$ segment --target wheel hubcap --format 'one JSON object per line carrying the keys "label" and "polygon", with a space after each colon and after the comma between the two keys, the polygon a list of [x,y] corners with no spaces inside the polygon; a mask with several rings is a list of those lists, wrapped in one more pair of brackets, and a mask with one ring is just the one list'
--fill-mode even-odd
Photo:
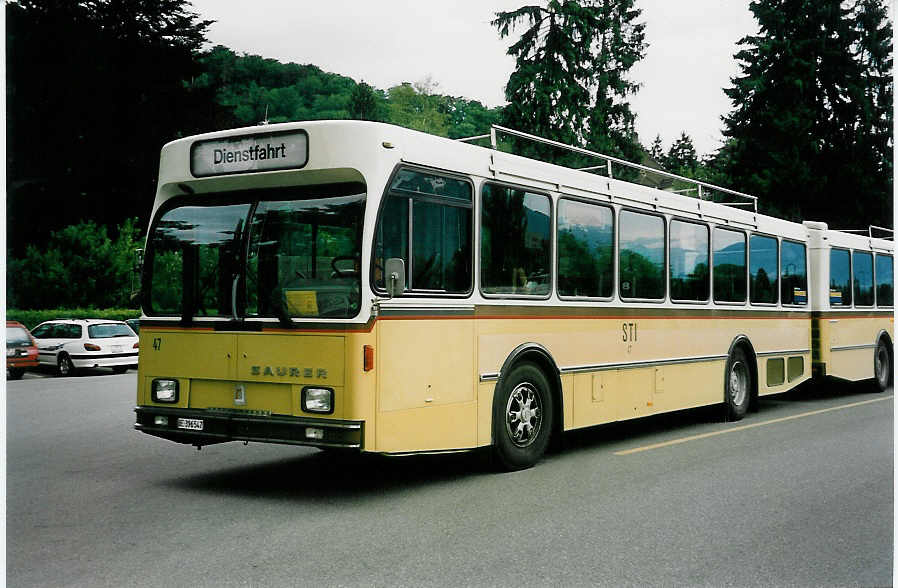
{"label": "wheel hubcap", "polygon": [[518,447],[526,447],[533,443],[540,431],[542,422],[542,404],[540,395],[532,384],[524,382],[518,385],[512,392],[509,397],[506,408],[506,429],[510,439]]}
{"label": "wheel hubcap", "polygon": [[731,367],[729,377],[729,391],[732,402],[737,406],[742,404],[745,400],[747,394],[748,382],[746,368],[743,363],[736,361]]}

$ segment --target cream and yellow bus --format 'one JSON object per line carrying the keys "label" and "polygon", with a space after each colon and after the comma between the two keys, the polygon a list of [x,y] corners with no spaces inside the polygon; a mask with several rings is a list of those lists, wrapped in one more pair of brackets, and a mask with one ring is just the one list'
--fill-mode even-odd
{"label": "cream and yellow bus", "polygon": [[[489,148],[384,124],[358,121],[316,121],[235,129],[176,140],[164,147],[144,259],[136,428],[146,433],[195,446],[237,440],[342,448],[393,455],[491,447],[501,465],[510,469],[532,466],[564,431],[705,405],[722,405],[729,419],[741,419],[760,396],[782,392],[810,378],[814,370],[851,378],[871,377],[875,360],[890,375],[892,325],[881,308],[891,303],[891,244],[757,214],[755,198],[693,181],[696,198],[615,178],[625,165],[632,176],[652,170],[572,147],[576,153],[599,157],[603,165],[577,170],[497,150],[497,132],[553,143],[495,126]],[[846,286],[842,250],[849,252],[851,286]],[[735,201],[717,204],[705,197],[713,192]],[[813,272],[829,272],[824,283],[816,283]],[[841,306],[834,308],[835,290],[842,292]]]}

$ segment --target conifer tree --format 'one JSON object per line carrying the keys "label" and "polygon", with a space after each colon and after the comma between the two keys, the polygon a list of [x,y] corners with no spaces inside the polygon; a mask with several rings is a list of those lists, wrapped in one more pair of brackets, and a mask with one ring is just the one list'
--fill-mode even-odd
{"label": "conifer tree", "polygon": [[635,160],[641,152],[634,130],[635,117],[625,99],[639,88],[626,77],[630,69],[645,54],[644,24],[636,23],[642,11],[634,8],[635,0],[549,0],[546,6],[529,5],[509,12],[499,12],[493,22],[502,38],[508,37],[519,24],[527,27],[518,40],[509,47],[508,53],[516,58],[516,67],[506,86],[506,98],[510,104],[504,108],[502,123],[508,127]]}
{"label": "conifer tree", "polygon": [[727,170],[734,188],[761,196],[761,205],[777,209],[794,218],[825,220],[843,225],[888,222],[891,216],[891,29],[881,0],[856,0],[850,3],[833,0],[756,0],[749,5],[759,24],[759,33],[740,40],[741,50],[735,55],[743,71],[725,91],[735,108],[724,119],[728,153]]}

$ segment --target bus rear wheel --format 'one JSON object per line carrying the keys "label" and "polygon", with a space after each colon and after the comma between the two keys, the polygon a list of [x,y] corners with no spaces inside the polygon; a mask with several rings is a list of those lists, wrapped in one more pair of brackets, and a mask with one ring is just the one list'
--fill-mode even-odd
{"label": "bus rear wheel", "polygon": [[494,398],[493,419],[494,454],[502,468],[508,470],[517,470],[532,467],[544,454],[548,446],[553,419],[553,407],[549,383],[541,370],[532,363],[522,363],[513,367],[498,389]]}
{"label": "bus rear wheel", "polygon": [[874,374],[876,387],[878,391],[884,391],[891,385],[893,380],[892,361],[891,353],[886,343],[881,339],[877,345],[874,357]]}
{"label": "bus rear wheel", "polygon": [[752,371],[745,351],[740,347],[736,347],[731,353],[726,364],[724,392],[728,420],[741,420],[745,415],[748,409],[751,397],[752,385]]}

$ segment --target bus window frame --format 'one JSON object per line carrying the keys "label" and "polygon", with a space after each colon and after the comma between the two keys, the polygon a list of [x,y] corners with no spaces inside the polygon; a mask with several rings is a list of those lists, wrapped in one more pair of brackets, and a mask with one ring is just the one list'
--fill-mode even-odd
{"label": "bus window frame", "polygon": [[[875,259],[873,250],[859,249],[851,248],[851,275],[852,297],[852,308],[876,309],[876,290],[875,267]],[[854,253],[869,254],[871,259],[871,272],[873,295],[873,305],[860,305],[856,303],[857,296],[854,288],[855,284],[855,272]]]}
{"label": "bus window frame", "polygon": [[[773,308],[777,308],[781,307],[782,298],[781,293],[781,276],[780,269],[782,246],[782,237],[780,236],[761,232],[749,231],[747,239],[747,260],[746,264],[747,268],[747,298],[749,306]],[[752,291],[751,268],[751,236],[771,238],[776,242],[777,252],[776,266],[777,270],[776,302],[772,303],[768,302],[752,302],[751,297]]]}
{"label": "bus window frame", "polygon": [[[427,174],[444,176],[466,182],[471,188],[471,269],[471,282],[466,292],[449,292],[429,290],[403,290],[401,297],[441,298],[464,299],[470,298],[474,292],[476,267],[477,223],[476,215],[477,205],[477,190],[472,177],[459,173],[417,164],[400,163],[395,165],[385,185],[375,218],[370,245],[369,286],[374,296],[389,297],[386,289],[377,286],[375,282],[375,259],[377,236],[386,204],[391,194],[391,185],[398,174],[404,170],[418,171]],[[405,270],[410,277],[412,269],[413,251],[413,224],[412,213],[410,209],[408,234],[409,252],[409,262]],[[420,200],[436,204],[443,204],[451,199],[422,195]],[[398,195],[411,202],[414,197]],[[455,208],[469,208],[455,204]]]}
{"label": "bus window frame", "polygon": [[[779,250],[779,274],[780,306],[784,308],[810,308],[810,267],[810,263],[808,251],[808,242],[785,238],[780,238]],[[783,272],[782,271],[782,259],[783,243],[787,242],[804,246],[804,253],[805,261],[804,265],[806,304],[787,303],[782,303]]]}
{"label": "bus window frame", "polygon": [[[476,205],[477,217],[475,224],[476,255],[475,268],[477,275],[476,281],[479,293],[485,299],[549,300],[556,291],[557,271],[555,263],[557,231],[556,220],[556,202],[551,192],[534,188],[526,185],[490,179],[486,179],[480,183]],[[510,188],[528,193],[546,196],[549,201],[549,273],[549,291],[544,295],[538,295],[503,293],[486,293],[483,289],[482,237],[483,195],[484,187],[491,185]]]}
{"label": "bus window frame", "polygon": [[[713,281],[711,267],[712,233],[710,224],[706,222],[674,216],[669,216],[668,220],[666,246],[666,254],[667,270],[666,274],[667,292],[670,302],[676,304],[703,306],[709,305],[713,302],[712,289],[712,285]],[[671,246],[669,241],[671,233],[670,224],[674,221],[702,226],[707,230],[708,244],[707,248],[708,268],[708,297],[705,301],[695,300],[682,300],[673,298],[670,283],[671,276],[670,273],[670,256]]]}
{"label": "bus window frame", "polygon": [[[669,217],[665,214],[646,209],[627,206],[621,206],[618,211],[615,236],[616,252],[615,264],[616,268],[616,293],[620,302],[631,303],[640,303],[663,304],[669,301],[669,266],[668,251]],[[625,297],[621,295],[620,264],[620,229],[621,225],[620,218],[623,212],[631,212],[661,218],[663,231],[662,240],[664,249],[662,273],[663,277],[664,291],[660,299],[648,298],[635,298]]]}
{"label": "bus window frame", "polygon": [[[560,195],[555,202],[555,223],[552,229],[554,236],[555,254],[554,289],[559,300],[575,302],[582,301],[610,302],[614,301],[617,290],[618,275],[617,242],[617,214],[619,210],[609,203],[601,202],[580,197],[565,195]],[[612,294],[608,297],[578,296],[562,295],[558,287],[560,259],[560,250],[558,246],[558,207],[563,200],[607,208],[611,211],[612,233]]]}
{"label": "bus window frame", "polygon": [[[874,257],[873,262],[874,302],[875,308],[893,309],[895,308],[894,303],[894,255],[889,253],[881,253],[876,251],[872,251]],[[878,287],[876,267],[876,261],[879,256],[887,257],[892,259],[892,267],[893,277],[892,281],[893,303],[892,305],[880,305],[878,295]]]}
{"label": "bus window frame", "polygon": [[[745,308],[749,307],[749,249],[748,230],[719,224],[712,224],[711,241],[710,245],[711,251],[711,300],[713,304],[731,307],[741,307]],[[715,299],[714,279],[715,269],[715,261],[713,232],[718,229],[739,233],[743,235],[745,247],[745,269],[744,273],[745,283],[745,297],[743,301],[719,301]]]}

